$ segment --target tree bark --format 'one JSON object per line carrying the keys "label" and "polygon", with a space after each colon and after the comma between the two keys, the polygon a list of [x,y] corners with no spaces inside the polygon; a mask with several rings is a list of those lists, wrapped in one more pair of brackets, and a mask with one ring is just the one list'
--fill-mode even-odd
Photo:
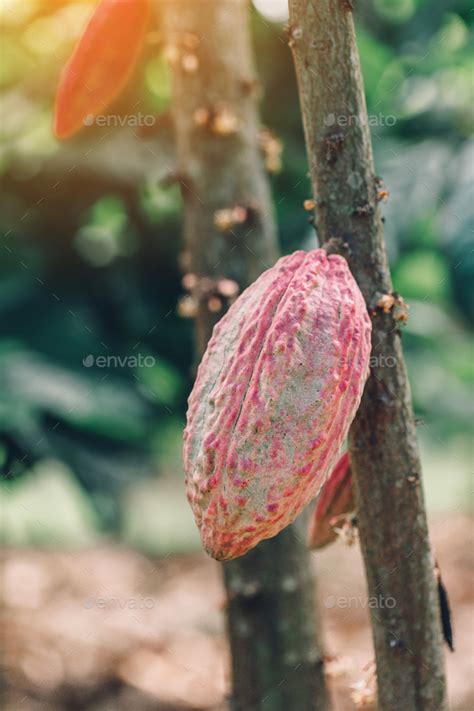
{"label": "tree bark", "polygon": [[[243,289],[274,262],[277,252],[276,232],[268,184],[258,146],[257,84],[251,54],[246,0],[169,0],[161,5],[174,87],[174,112],[178,159],[177,177],[182,188],[185,211],[184,222],[185,252],[183,262],[184,269],[191,274],[192,296],[196,303],[196,355],[200,358],[217,320],[228,304],[221,294],[222,310],[214,312],[220,279],[232,279]],[[308,552],[295,527],[290,527],[274,539],[264,542],[246,555],[223,565],[224,579],[227,592],[227,619],[232,659],[233,686],[231,708],[240,711],[303,711],[327,708],[322,656],[316,631],[312,582]]]}
{"label": "tree bark", "polygon": [[350,431],[350,452],[354,475],[360,537],[370,597],[377,597],[383,604],[371,610],[377,667],[379,708],[384,711],[439,711],[446,707],[446,691],[438,605],[421,483],[421,472],[410,392],[402,353],[396,301],[391,309],[392,299],[379,302],[381,295],[392,295],[392,286],[383,237],[383,226],[378,205],[381,186],[375,175],[365,101],[350,0],[290,0],[289,37],[295,60],[315,202],[315,222],[321,243],[344,254],[364,295],[369,311],[373,316],[372,367],[360,408]]}

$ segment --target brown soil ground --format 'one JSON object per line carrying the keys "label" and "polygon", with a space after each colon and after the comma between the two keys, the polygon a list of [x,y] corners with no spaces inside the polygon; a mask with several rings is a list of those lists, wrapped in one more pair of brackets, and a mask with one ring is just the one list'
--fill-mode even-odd
{"label": "brown soil ground", "polygon": [[[226,709],[225,698],[229,688],[228,661],[223,618],[224,599],[218,564],[201,554],[152,559],[131,550],[116,546],[72,553],[14,549],[3,551],[3,582],[1,594],[1,631],[4,654],[3,709],[27,711],[77,709],[96,711],[159,709],[165,711]],[[323,619],[325,646],[329,657],[328,676],[336,711],[355,709],[351,686],[371,676],[368,670],[373,656],[362,565],[358,548],[337,543],[313,558],[319,581],[317,595]],[[473,668],[473,588],[469,577],[472,569],[472,521],[466,518],[436,520],[432,525],[432,537],[453,609],[456,652],[446,654],[449,682],[450,708],[454,711],[474,710]]]}

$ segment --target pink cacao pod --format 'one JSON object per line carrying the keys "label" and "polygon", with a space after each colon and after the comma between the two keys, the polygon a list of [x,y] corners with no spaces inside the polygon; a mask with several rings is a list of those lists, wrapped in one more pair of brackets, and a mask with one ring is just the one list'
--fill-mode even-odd
{"label": "pink cacao pod", "polygon": [[354,510],[355,506],[352,483],[352,476],[348,452],[344,452],[340,458],[323,486],[310,520],[308,534],[308,544],[311,549],[320,549],[337,539],[337,534],[332,524],[333,520],[348,514]]}
{"label": "pink cacao pod", "polygon": [[261,540],[274,536],[293,521],[319,490],[336,461],[346,434],[358,407],[368,372],[371,325],[362,296],[344,258],[319,249],[307,253],[300,251],[281,259],[244,291],[216,326],[198,370],[196,382],[189,398],[183,452],[187,493],[206,551],[218,560],[227,560],[244,554]]}

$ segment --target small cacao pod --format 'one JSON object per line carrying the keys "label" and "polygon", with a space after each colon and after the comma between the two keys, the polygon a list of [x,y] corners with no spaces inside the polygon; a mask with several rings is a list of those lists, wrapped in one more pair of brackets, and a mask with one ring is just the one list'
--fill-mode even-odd
{"label": "small cacao pod", "polygon": [[335,519],[354,511],[355,505],[352,484],[352,476],[348,452],[344,452],[340,458],[323,486],[310,520],[308,534],[308,544],[311,549],[320,549],[337,539],[337,535],[333,524]]}
{"label": "small cacao pod", "polygon": [[100,0],[89,22],[61,76],[56,96],[54,132],[59,139],[67,138],[73,135],[99,112],[103,112],[118,95],[126,84],[135,65],[145,34],[149,11],[149,0]]}
{"label": "small cacao pod", "polygon": [[242,555],[263,539],[272,537],[292,522],[318,491],[336,462],[344,438],[357,409],[368,372],[371,326],[363,298],[344,258],[319,249],[307,253],[300,251],[281,259],[243,292],[216,326],[198,370],[196,382],[189,398],[183,452],[187,494],[206,550],[213,557],[223,561]]}

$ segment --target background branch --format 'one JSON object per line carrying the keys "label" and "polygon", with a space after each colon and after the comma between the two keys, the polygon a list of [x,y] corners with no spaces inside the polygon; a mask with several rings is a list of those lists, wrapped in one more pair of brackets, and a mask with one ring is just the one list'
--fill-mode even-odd
{"label": "background branch", "polygon": [[[222,277],[236,281],[241,289],[253,281],[259,273],[273,264],[277,253],[276,232],[268,185],[258,147],[257,84],[252,63],[247,13],[248,7],[246,0],[178,0],[162,4],[168,49],[174,80],[174,110],[179,172],[185,207],[185,252],[183,263],[185,270],[197,276],[196,356],[201,357],[214,325],[223,313],[226,303],[214,312],[199,286],[205,280],[217,281]],[[224,565],[224,576],[227,593],[227,617],[232,659],[233,692],[230,706],[237,711],[326,709],[326,695],[321,654],[316,637],[313,592],[309,555],[294,525],[242,557]]]}

